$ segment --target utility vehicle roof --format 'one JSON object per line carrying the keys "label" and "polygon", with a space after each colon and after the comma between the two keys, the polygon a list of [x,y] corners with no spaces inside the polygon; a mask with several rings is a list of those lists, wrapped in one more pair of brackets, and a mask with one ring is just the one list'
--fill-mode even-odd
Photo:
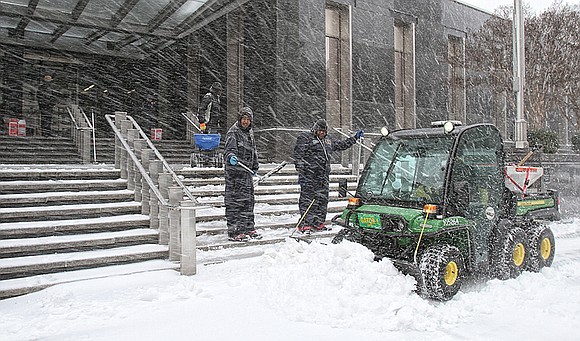
{"label": "utility vehicle roof", "polygon": [[468,129],[478,126],[488,126],[495,127],[491,124],[482,123],[484,124],[476,124],[464,126],[465,125],[456,125],[453,131],[449,133],[445,133],[444,128],[442,127],[416,128],[418,129],[404,129],[391,132],[388,136],[393,139],[415,139],[437,137],[441,137],[446,135],[457,136],[462,132]]}

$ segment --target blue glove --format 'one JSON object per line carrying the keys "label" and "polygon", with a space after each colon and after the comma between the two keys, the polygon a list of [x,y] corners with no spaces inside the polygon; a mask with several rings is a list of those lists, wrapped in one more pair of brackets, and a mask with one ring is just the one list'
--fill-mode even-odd
{"label": "blue glove", "polygon": [[231,165],[235,166],[238,162],[238,160],[236,156],[234,155],[230,157],[229,161]]}
{"label": "blue glove", "polygon": [[358,131],[355,135],[355,137],[357,140],[361,138],[362,137],[364,137],[364,132],[362,129]]}
{"label": "blue glove", "polygon": [[258,175],[257,171],[253,171],[252,176],[254,177],[258,176]]}

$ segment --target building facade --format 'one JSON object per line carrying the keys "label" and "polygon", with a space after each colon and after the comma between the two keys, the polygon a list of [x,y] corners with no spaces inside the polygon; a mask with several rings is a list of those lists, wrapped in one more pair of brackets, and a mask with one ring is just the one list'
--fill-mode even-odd
{"label": "building facade", "polygon": [[[254,127],[262,156],[270,161],[288,158],[298,129],[308,129],[317,118],[326,118],[330,126],[348,132],[362,128],[371,133],[386,125],[391,129],[425,127],[435,120],[454,119],[468,123],[485,122],[502,123],[503,114],[494,114],[497,102],[481,89],[467,87],[465,64],[465,41],[469,31],[477,29],[491,15],[454,0],[280,0],[196,1],[188,0],[157,2],[151,0],[127,1],[107,10],[104,0],[80,0],[65,8],[38,1],[19,0],[20,5],[6,5],[0,12],[0,32],[3,36],[0,55],[1,113],[3,117],[24,116],[33,128],[37,125],[38,109],[35,98],[43,74],[52,73],[62,93],[62,103],[78,104],[87,112],[96,112],[98,136],[111,136],[103,115],[115,111],[127,111],[147,128],[155,127],[164,128],[164,138],[190,139],[194,129],[180,113],[185,113],[191,118],[203,96],[213,82],[220,81],[224,86],[222,134],[236,121],[236,114],[242,106],[251,106],[255,113]],[[96,16],[102,17],[105,21],[89,20]]]}

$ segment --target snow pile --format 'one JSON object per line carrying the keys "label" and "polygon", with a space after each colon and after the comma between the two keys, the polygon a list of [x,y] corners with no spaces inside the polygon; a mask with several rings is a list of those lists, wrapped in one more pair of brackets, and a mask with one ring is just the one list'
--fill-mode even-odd
{"label": "snow pile", "polygon": [[508,280],[469,280],[452,300],[443,303],[423,300],[414,293],[415,279],[398,272],[389,260],[375,262],[370,251],[360,245],[347,242],[338,245],[289,241],[281,244],[259,247],[264,252],[261,256],[198,267],[198,275],[186,277],[170,270],[113,277],[58,285],[33,294],[0,301],[0,340],[91,340],[205,340],[244,340],[261,341],[330,340],[335,341],[360,340],[578,340],[576,329],[580,326],[580,219],[551,225],[556,237],[556,256],[553,266],[536,273],[525,272],[517,278]]}
{"label": "snow pile", "polygon": [[422,316],[428,317],[434,313],[433,307],[426,301],[420,298],[413,292],[416,282],[414,278],[400,274],[389,260],[373,261],[373,254],[366,248],[358,244],[348,242],[325,245],[315,242],[309,245],[302,243],[288,243],[280,250],[271,249],[263,256],[259,276],[254,277],[254,285],[262,288],[264,297],[272,307],[291,320],[327,324],[335,327],[368,329],[380,331],[393,330],[430,330],[436,326],[427,318],[416,318]]}

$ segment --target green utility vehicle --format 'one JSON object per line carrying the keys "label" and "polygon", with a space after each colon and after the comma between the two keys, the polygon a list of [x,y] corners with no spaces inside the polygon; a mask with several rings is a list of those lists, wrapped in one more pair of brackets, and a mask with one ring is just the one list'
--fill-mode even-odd
{"label": "green utility vehicle", "polygon": [[538,179],[539,167],[511,166],[511,177],[506,171],[502,138],[497,128],[489,123],[463,126],[458,122],[448,121],[437,124],[432,128],[401,130],[390,133],[383,128],[383,135],[370,156],[361,177],[355,194],[342,214],[334,218],[334,222],[344,227],[332,241],[336,244],[344,239],[362,244],[374,252],[377,259],[388,257],[403,272],[413,275],[418,281],[417,291],[423,297],[439,300],[450,300],[458,291],[467,276],[506,279],[516,277],[524,270],[537,271],[552,264],[555,244],[553,232],[541,221],[559,219],[559,208],[557,192],[534,189],[531,182]]}

